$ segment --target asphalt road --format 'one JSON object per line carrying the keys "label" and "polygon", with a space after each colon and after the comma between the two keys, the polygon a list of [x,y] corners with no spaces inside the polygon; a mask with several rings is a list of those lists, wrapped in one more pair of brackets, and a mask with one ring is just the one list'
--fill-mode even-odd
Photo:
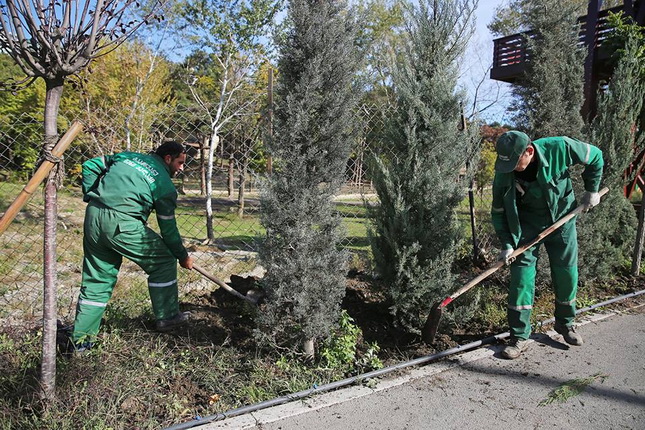
{"label": "asphalt road", "polygon": [[[373,387],[353,387],[197,427],[198,430],[232,429],[279,430],[458,429],[585,429],[645,429],[645,305],[625,313],[595,316],[577,328],[585,341],[582,347],[568,347],[555,332],[534,336],[529,348],[518,360],[506,360],[499,357],[500,345],[484,347],[442,363],[432,363],[414,370],[403,377],[380,381]],[[572,395],[556,395],[553,390],[575,388],[575,381],[583,391]]]}

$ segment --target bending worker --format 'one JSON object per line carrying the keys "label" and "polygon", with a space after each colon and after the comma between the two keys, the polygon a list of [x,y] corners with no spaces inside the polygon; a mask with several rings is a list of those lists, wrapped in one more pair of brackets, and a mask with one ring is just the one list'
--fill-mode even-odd
{"label": "bending worker", "polygon": [[[187,315],[178,311],[177,260],[185,269],[191,269],[193,262],[182,243],[175,219],[175,209],[177,205],[177,192],[170,178],[183,170],[186,159],[185,148],[177,142],[166,142],[157,148],[153,155],[127,152],[87,160],[82,167],[82,188],[87,206],[85,215],[83,247],[84,253],[82,281],[72,338],[77,351],[91,347],[98,333],[102,316],[115,285],[123,256],[134,262],[147,273],[149,292],[158,330],[167,331],[187,322]],[[146,224],[151,211],[155,210],[161,235],[149,228]]]}
{"label": "bending worker", "polygon": [[510,280],[507,317],[511,335],[509,342],[502,351],[502,356],[511,359],[517,358],[526,348],[531,329],[530,318],[534,299],[536,266],[540,244],[544,243],[549,258],[553,288],[555,295],[555,329],[569,345],[582,345],[583,340],[573,327],[576,308],[576,297],[578,278],[578,251],[575,218],[565,224],[542,241],[519,256],[513,261],[508,260],[516,247],[537,237],[539,233],[577,207],[568,168],[577,164],[586,166],[582,174],[585,190],[581,203],[588,209],[598,204],[600,199],[598,192],[602,175],[603,159],[601,150],[595,146],[567,137],[550,137],[532,141],[525,133],[509,130],[496,141],[497,156],[493,186],[492,222],[502,246],[499,258],[510,265]]}

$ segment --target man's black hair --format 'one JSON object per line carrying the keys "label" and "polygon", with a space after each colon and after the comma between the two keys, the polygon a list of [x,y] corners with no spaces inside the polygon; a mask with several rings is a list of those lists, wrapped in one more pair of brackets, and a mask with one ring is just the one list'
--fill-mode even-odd
{"label": "man's black hair", "polygon": [[154,153],[163,158],[167,155],[170,155],[173,159],[177,157],[181,154],[186,152],[186,151],[183,145],[175,141],[167,141],[159,146]]}

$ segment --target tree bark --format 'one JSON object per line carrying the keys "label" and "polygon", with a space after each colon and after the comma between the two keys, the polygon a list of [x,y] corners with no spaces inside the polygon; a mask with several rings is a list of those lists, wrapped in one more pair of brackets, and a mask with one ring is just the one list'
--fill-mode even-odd
{"label": "tree bark", "polygon": [[310,337],[310,339],[305,340],[303,346],[305,358],[307,360],[313,361],[315,357],[314,339]]}
{"label": "tree bark", "polygon": [[245,196],[246,178],[248,166],[248,158],[245,154],[242,160],[240,160],[241,165],[239,168],[239,176],[238,199],[238,205],[237,214],[239,218],[243,218],[244,214],[245,204]]}
{"label": "tree bark", "polygon": [[212,179],[214,164],[214,155],[217,149],[219,138],[217,134],[217,130],[213,130],[210,140],[208,162],[206,173],[206,205],[207,237],[209,242],[214,241],[213,220],[212,197]]}
{"label": "tree bark", "polygon": [[233,198],[234,183],[235,163],[236,162],[235,157],[235,145],[228,144],[229,148],[228,167],[228,184],[227,186],[228,198],[231,199]]}
{"label": "tree bark", "polygon": [[206,193],[206,170],[207,166],[206,153],[209,141],[208,137],[204,137],[200,143],[200,195],[205,197]]}
{"label": "tree bark", "polygon": [[[53,168],[45,184],[44,245],[44,262],[43,331],[41,375],[41,394],[44,399],[51,400],[55,397],[56,365],[56,321],[57,317],[56,300],[57,287],[56,254],[57,196],[56,176],[59,168]],[[45,118],[44,123],[45,140],[43,151],[43,156],[48,157],[58,138],[57,123],[58,110],[63,90],[63,79],[46,80]]]}

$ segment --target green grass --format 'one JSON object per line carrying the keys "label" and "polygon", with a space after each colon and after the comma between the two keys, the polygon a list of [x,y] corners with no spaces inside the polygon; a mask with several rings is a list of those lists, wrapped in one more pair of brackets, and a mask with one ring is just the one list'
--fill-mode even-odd
{"label": "green grass", "polygon": [[[366,371],[365,364],[371,357],[362,357],[359,353],[348,367],[330,369],[328,363],[306,363],[296,355],[260,350],[252,340],[252,323],[244,313],[232,308],[224,312],[202,306],[209,304],[198,300],[182,304],[192,307],[191,326],[180,332],[165,335],[150,331],[151,319],[146,306],[141,305],[144,293],[135,291],[128,295],[115,296],[108,306],[98,346],[85,355],[73,358],[57,357],[57,398],[45,409],[38,399],[38,376],[40,361],[41,332],[37,329],[12,329],[0,334],[0,414],[3,418],[1,428],[20,428],[24,429],[127,428],[154,429],[225,411],[341,379],[351,373]],[[240,316],[245,320],[235,323],[236,332],[227,332],[227,325]]]}
{"label": "green grass", "polygon": [[[216,239],[216,244],[227,249],[256,249],[257,241],[264,236],[265,230],[260,221],[260,216],[257,210],[249,209],[241,219],[234,211],[215,208],[213,219],[213,229]],[[361,201],[356,201],[349,203],[335,203],[336,213],[342,217],[342,224],[345,230],[346,238],[342,243],[343,247],[352,250],[365,250],[369,245],[367,238],[367,228],[368,222],[366,210]],[[202,241],[207,237],[205,215],[205,210],[202,206],[181,204],[176,211],[178,226],[184,237],[193,240]],[[151,219],[149,224],[155,229],[155,220]]]}

